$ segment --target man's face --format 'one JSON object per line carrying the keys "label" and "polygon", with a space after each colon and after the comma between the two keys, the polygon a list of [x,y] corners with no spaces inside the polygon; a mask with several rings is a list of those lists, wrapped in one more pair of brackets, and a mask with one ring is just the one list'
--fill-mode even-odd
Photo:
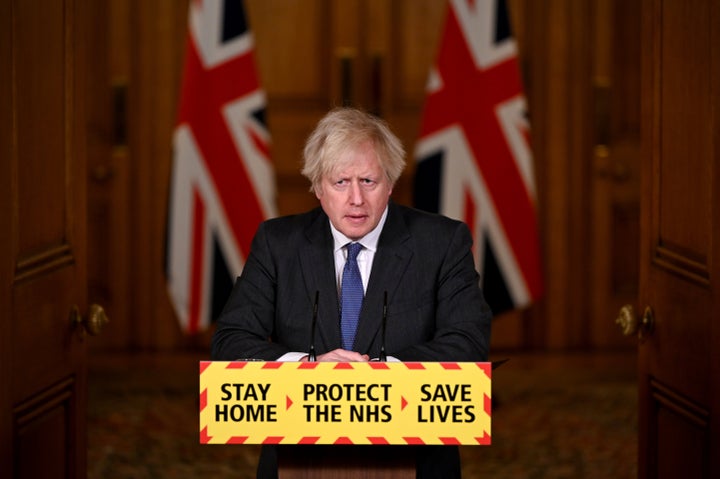
{"label": "man's face", "polygon": [[316,188],[316,195],[334,227],[350,239],[358,240],[374,229],[377,225],[388,202],[392,190],[392,186],[384,172],[370,143],[366,143],[355,149],[347,151],[341,156],[339,164],[343,165],[321,179],[320,188]]}

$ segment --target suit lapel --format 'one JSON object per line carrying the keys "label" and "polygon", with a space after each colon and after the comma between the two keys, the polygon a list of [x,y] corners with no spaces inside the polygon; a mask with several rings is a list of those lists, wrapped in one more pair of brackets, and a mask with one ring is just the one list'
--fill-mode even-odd
{"label": "suit lapel", "polygon": [[390,303],[395,291],[403,276],[412,257],[413,253],[406,243],[410,236],[404,222],[395,205],[391,202],[389,207],[388,216],[379,240],[363,305],[355,341],[355,350],[361,353],[365,353],[369,351],[373,341],[381,331],[385,291],[388,295],[388,303]]}
{"label": "suit lapel", "polygon": [[324,213],[320,212],[308,226],[305,232],[307,242],[299,248],[298,254],[307,293],[313,302],[317,291],[319,294],[319,299],[315,343],[318,350],[330,350],[340,347],[339,310],[333,252],[334,245],[328,219]]}

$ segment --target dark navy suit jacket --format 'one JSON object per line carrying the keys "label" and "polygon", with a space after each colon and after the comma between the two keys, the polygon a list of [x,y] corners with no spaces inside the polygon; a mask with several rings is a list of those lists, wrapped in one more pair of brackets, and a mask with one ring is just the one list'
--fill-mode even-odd
{"label": "dark navy suit jacket", "polygon": [[[353,350],[375,357],[380,353],[384,295],[388,295],[385,343],[386,353],[403,361],[487,361],[490,332],[491,314],[480,289],[471,250],[472,239],[466,224],[441,216],[390,203],[387,219],[380,236],[362,309]],[[333,241],[328,218],[320,207],[307,213],[268,220],[259,227],[243,270],[218,321],[213,341],[212,358],[218,360],[249,358],[275,360],[290,351],[304,352],[313,341],[318,355],[341,347],[339,310],[333,253]],[[311,327],[316,291],[319,299],[315,338],[311,341]]]}

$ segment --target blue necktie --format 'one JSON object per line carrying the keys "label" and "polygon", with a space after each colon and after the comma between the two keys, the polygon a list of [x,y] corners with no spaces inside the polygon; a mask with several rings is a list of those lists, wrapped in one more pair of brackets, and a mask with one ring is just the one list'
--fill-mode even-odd
{"label": "blue necktie", "polygon": [[347,259],[343,271],[341,289],[341,323],[342,345],[343,349],[352,350],[360,313],[364,296],[364,291],[361,277],[357,261],[357,257],[363,246],[359,243],[351,243],[346,246],[347,250]]}

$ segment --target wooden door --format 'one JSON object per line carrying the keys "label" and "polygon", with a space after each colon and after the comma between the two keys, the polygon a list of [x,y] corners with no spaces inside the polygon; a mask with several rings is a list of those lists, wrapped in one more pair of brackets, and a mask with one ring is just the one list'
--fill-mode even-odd
{"label": "wooden door", "polygon": [[716,0],[645,0],[643,6],[642,120],[643,124],[639,309],[636,313],[641,336],[639,347],[639,478],[701,478],[720,477],[720,339],[720,195],[720,54],[720,1]]}
{"label": "wooden door", "polygon": [[83,96],[85,27],[87,18],[82,0],[1,0],[0,5],[0,183],[0,381],[0,414],[2,425],[0,436],[0,477],[27,478],[86,478],[85,416],[86,412],[86,339],[80,319],[89,317],[86,294],[85,173]]}

